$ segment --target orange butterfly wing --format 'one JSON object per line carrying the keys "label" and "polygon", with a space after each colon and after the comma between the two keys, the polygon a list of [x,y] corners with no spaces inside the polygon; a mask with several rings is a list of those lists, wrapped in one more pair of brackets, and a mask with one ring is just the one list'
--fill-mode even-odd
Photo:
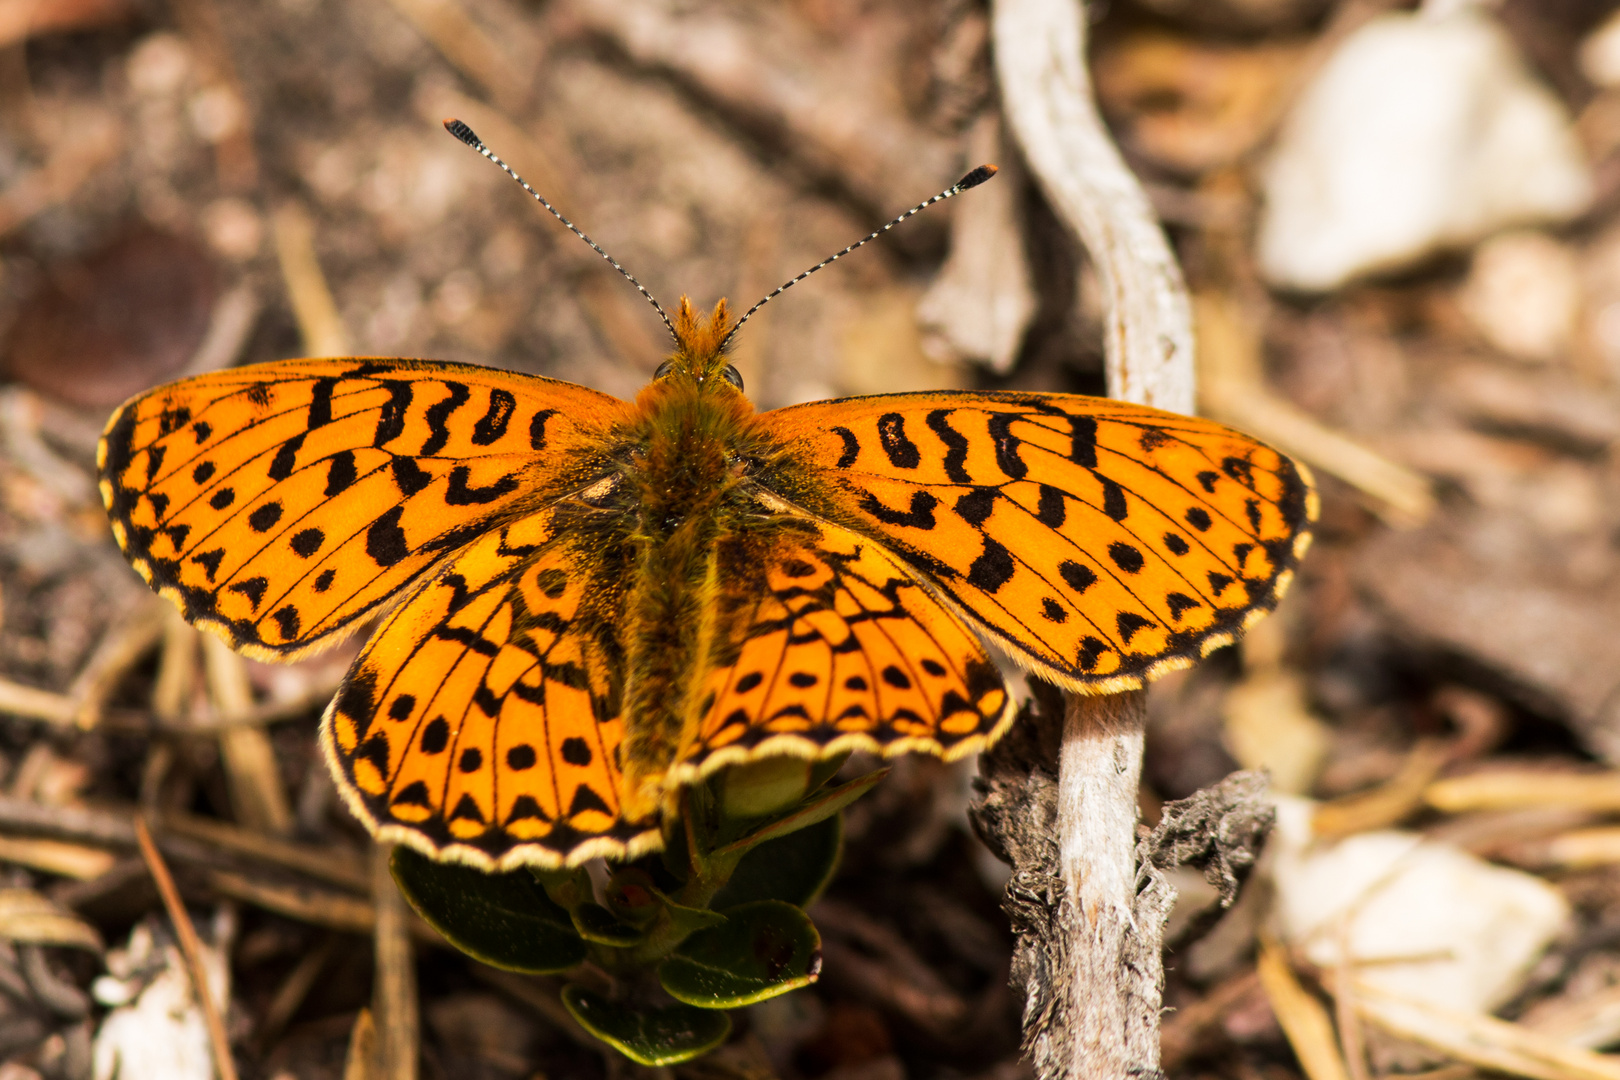
{"label": "orange butterfly wing", "polygon": [[551,500],[604,469],[597,447],[631,407],[617,399],[573,384],[468,365],[403,360],[329,359],[268,363],[188,379],[135,397],[112,415],[98,452],[102,492],[117,539],[137,571],[195,622],[253,657],[287,659],[332,642],[443,556],[498,523]]}
{"label": "orange butterfly wing", "polygon": [[1307,473],[1285,456],[1223,425],[1140,406],[1075,395],[943,391],[816,402],[761,415],[760,429],[786,449],[783,457],[759,482],[815,516],[879,540],[925,578],[966,617],[1028,667],[1070,690],[1105,693],[1131,689],[1227,644],[1258,615],[1275,607],[1306,547],[1316,503]]}
{"label": "orange butterfly wing", "polygon": [[596,856],[629,857],[661,846],[658,820],[625,821],[620,802],[622,568],[610,567],[569,522],[566,505],[499,527],[464,549],[390,615],[365,647],[322,722],[323,744],[351,809],[383,839],[408,843],[430,854],[491,869],[525,864],[574,865]]}
{"label": "orange butterfly wing", "polygon": [[697,738],[670,774],[682,783],[763,751],[817,758],[856,748],[892,755],[920,749],[954,759],[982,748],[1009,724],[1016,710],[1000,674],[975,636],[882,546],[837,525],[798,519],[778,524],[768,543],[744,537],[722,540],[717,557],[721,573],[715,621],[720,627],[699,708]]}

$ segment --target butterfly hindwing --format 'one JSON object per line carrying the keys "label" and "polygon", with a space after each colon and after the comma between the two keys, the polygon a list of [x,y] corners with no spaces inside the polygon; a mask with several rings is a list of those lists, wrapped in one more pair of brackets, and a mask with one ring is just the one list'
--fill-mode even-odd
{"label": "butterfly hindwing", "polygon": [[101,489],[118,539],[137,571],[179,604],[189,620],[221,633],[238,649],[261,658],[288,658],[334,639],[444,555],[502,520],[588,476],[601,463],[592,451],[629,406],[606,395],[567,383],[474,366],[404,360],[337,359],[276,362],[220,372],[172,384],[130,400],[110,420],[100,450]]}
{"label": "butterfly hindwing", "polygon": [[601,855],[623,857],[658,845],[658,821],[627,822],[620,813],[621,659],[617,629],[623,614],[616,580],[547,510],[494,530],[457,555],[383,622],[356,662],[324,722],[323,740],[352,809],[383,835],[436,854],[490,868],[526,863],[555,866]]}
{"label": "butterfly hindwing", "polygon": [[1124,403],[1075,395],[946,391],[817,402],[763,414],[761,427],[786,450],[784,459],[760,482],[811,513],[880,539],[1016,657],[1069,689],[1108,692],[1129,689],[1232,640],[1251,619],[1275,606],[1306,546],[1316,501],[1307,476],[1288,457],[1220,424]]}
{"label": "butterfly hindwing", "polygon": [[820,757],[855,748],[891,754],[920,749],[953,758],[981,749],[1010,722],[1014,706],[1000,674],[974,635],[880,545],[836,525],[800,520],[786,524],[764,543],[741,539],[722,544],[717,556],[722,571],[716,622],[722,629],[699,705],[698,739],[671,775],[688,779],[760,751]]}

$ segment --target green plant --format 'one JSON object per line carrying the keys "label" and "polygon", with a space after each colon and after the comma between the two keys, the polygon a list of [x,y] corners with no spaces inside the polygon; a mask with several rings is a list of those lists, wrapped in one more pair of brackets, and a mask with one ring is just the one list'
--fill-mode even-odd
{"label": "green plant", "polygon": [[571,973],[562,1001],[582,1027],[642,1065],[668,1065],[701,1055],[724,1041],[732,1025],[725,1010],[752,1004],[814,982],[820,971],[820,937],[805,910],[830,880],[841,850],[843,809],[884,777],[886,768],[836,786],[831,783],[844,758],[813,762],[777,756],[733,767],[682,791],[682,813],[673,817],[662,852],[612,867],[605,885],[597,889],[585,869],[541,870],[526,868],[492,874],[465,866],[435,862],[409,848],[398,848],[391,859],[395,881],[416,911],[458,949],[491,966],[526,973]]}

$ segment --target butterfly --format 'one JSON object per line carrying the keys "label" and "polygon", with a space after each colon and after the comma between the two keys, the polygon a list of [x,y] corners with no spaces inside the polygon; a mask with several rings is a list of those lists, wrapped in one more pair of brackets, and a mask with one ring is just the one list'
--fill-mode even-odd
{"label": "butterfly", "polygon": [[1222,424],[1110,400],[1060,393],[945,391],[842,398],[756,413],[726,352],[737,321],[723,301],[705,317],[683,299],[669,324],[676,346],[633,403],[559,380],[449,362],[368,358],[277,361],[183,379],[132,398],[111,417],[99,449],[100,485],[116,539],[138,572],[190,620],[255,659],[292,660],[330,645],[381,616],[322,721],[321,740],[347,804],[380,838],[489,870],[629,858],[660,849],[681,789],[729,765],[779,754],[819,759],[860,748],[888,756],[918,750],[953,759],[984,749],[1013,722],[1016,702],[991,650],[1072,693],[1112,693],[1140,687],[1229,643],[1279,601],[1307,545],[1317,499],[1302,465]]}

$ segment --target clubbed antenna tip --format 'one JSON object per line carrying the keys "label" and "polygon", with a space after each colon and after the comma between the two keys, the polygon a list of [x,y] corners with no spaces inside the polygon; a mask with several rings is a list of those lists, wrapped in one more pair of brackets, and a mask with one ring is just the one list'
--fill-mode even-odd
{"label": "clubbed antenna tip", "polygon": [[965,191],[984,183],[998,172],[998,166],[986,163],[974,168],[960,179],[955,186],[956,191]]}
{"label": "clubbed antenna tip", "polygon": [[481,141],[469,126],[459,119],[451,118],[443,121],[445,128],[460,141],[476,149],[482,146]]}
{"label": "clubbed antenna tip", "polygon": [[658,302],[639,281],[605,251],[558,211],[546,198],[536,191],[505,162],[491,151],[466,124],[458,119],[450,118],[442,122],[449,133],[503,170],[565,227],[594,250],[637,289],[663,320],[678,345],[681,341],[674,324]]}
{"label": "clubbed antenna tip", "polygon": [[923,210],[938,202],[951,198],[985,182],[998,172],[997,166],[987,163],[972,169],[952,186],[900,215],[862,239],[823,260],[772,291],[746,311],[720,343],[722,351],[745,322],[765,304],[791,287],[835,261],[863,246]]}

